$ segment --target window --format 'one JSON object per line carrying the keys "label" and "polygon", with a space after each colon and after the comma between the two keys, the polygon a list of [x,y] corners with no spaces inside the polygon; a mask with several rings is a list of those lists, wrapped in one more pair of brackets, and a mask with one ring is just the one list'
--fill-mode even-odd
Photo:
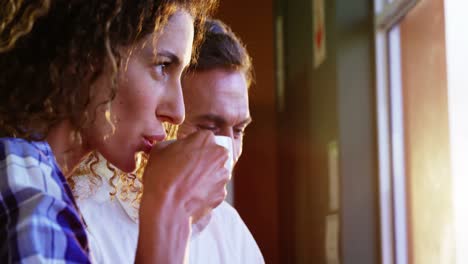
{"label": "window", "polygon": [[[467,192],[468,185],[461,175],[468,170],[462,168],[463,161],[455,162],[457,158],[468,157],[468,144],[459,131],[463,129],[468,136],[467,128],[460,128],[460,119],[468,116],[463,114],[462,92],[468,89],[468,80],[464,84],[464,90],[457,78],[467,76],[454,74],[451,69],[452,61],[457,60],[461,63],[468,63],[468,55],[464,61],[459,58],[460,52],[452,50],[452,44],[458,45],[457,37],[449,29],[452,22],[445,19],[449,9],[445,9],[448,0],[399,0],[389,1],[381,0],[375,2],[375,26],[377,85],[376,84],[378,125],[380,201],[382,252],[382,264],[429,263],[467,263],[460,259],[460,254],[467,251],[454,248],[468,245],[459,242],[457,221],[466,223],[468,219],[460,220],[459,215],[463,212],[468,212],[468,208],[460,209],[463,204],[459,195]],[[457,29],[459,34],[468,28],[468,22],[465,27]],[[465,94],[464,104],[468,104],[468,99]],[[455,85],[460,89],[454,90]]]}
{"label": "window", "polygon": [[380,0],[375,3],[376,17],[375,21],[376,29],[375,38],[376,48],[377,102],[379,161],[379,180],[382,259],[382,264],[390,264],[394,263],[403,264],[408,263],[407,243],[408,239],[407,233],[407,193],[405,171],[404,146],[404,132],[401,78],[401,58],[400,54],[399,27],[395,25],[398,21],[414,3],[409,1],[392,2]]}
{"label": "window", "polygon": [[453,185],[454,215],[455,221],[456,263],[468,263],[468,164],[468,62],[468,16],[465,14],[468,7],[467,1],[449,0],[445,0],[445,14],[446,34],[448,91],[451,153]]}

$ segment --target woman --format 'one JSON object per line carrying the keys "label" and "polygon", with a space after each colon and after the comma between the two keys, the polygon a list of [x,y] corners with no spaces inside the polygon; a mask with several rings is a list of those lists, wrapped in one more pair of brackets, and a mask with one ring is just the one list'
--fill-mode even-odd
{"label": "woman", "polygon": [[94,1],[62,0],[40,1],[2,1],[1,6],[7,6],[8,13],[0,16],[0,158],[0,229],[1,234],[0,253],[1,262],[50,262],[57,261],[87,263],[91,262],[85,228],[66,180],[77,164],[91,152],[97,151],[121,170],[128,172],[134,170],[136,152],[145,151],[149,157],[144,177],[145,193],[141,200],[139,231],[147,235],[139,237],[136,261],[155,263],[181,263],[184,259],[192,221],[202,217],[221,202],[225,195],[224,186],[230,176],[223,166],[228,154],[223,148],[215,145],[212,133],[200,132],[165,148],[152,148],[152,144],[165,138],[162,122],[177,124],[182,122],[184,110],[180,81],[181,74],[189,62],[193,43],[199,43],[201,31],[193,28],[200,26],[208,12],[213,9],[214,1],[165,0],[161,1],[106,0]]}
{"label": "woman", "polygon": [[[246,95],[240,95],[249,85],[253,78],[253,71],[250,57],[239,38],[222,21],[209,19],[206,23],[207,29],[197,62],[190,65],[188,73],[183,79],[185,95],[192,95],[185,101],[187,109],[186,120],[180,127],[178,137],[184,137],[199,129],[210,130],[220,136],[229,139],[235,151],[234,160],[238,160],[241,154],[242,136],[245,125],[242,121],[246,117],[250,119]],[[100,263],[130,263],[135,254],[138,236],[138,211],[140,196],[143,190],[140,180],[145,162],[143,158],[135,173],[123,173],[116,169],[99,154],[95,154],[81,164],[80,168],[71,179],[74,195],[88,225],[87,230],[91,238]],[[262,255],[253,237],[236,210],[224,201],[206,217],[193,224],[190,240],[189,264],[217,264],[264,263]],[[208,73],[212,82],[224,87],[221,92],[215,93],[219,88],[206,83],[198,87],[192,87],[195,76],[201,76]],[[219,77],[218,72],[228,72],[230,76],[244,76],[244,81],[233,86],[225,83],[223,78]],[[206,93],[222,96],[211,96],[209,100],[200,101]],[[213,117],[225,122],[212,122]],[[170,134],[175,137],[176,132],[173,128]],[[230,137],[228,131],[236,131]],[[201,118],[209,114],[210,118]],[[231,91],[226,95],[226,90]]]}

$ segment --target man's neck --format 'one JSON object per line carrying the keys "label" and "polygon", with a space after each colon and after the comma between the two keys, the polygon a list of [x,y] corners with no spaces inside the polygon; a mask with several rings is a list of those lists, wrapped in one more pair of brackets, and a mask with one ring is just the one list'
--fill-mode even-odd
{"label": "man's neck", "polygon": [[65,177],[68,178],[79,163],[89,152],[83,147],[84,145],[77,138],[73,136],[73,129],[71,123],[68,121],[63,121],[52,128],[49,132],[46,140],[50,146],[60,168]]}

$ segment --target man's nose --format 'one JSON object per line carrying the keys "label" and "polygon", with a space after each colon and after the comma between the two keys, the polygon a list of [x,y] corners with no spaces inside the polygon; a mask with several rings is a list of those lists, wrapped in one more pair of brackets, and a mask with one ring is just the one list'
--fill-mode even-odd
{"label": "man's nose", "polygon": [[221,129],[220,129],[218,133],[217,134],[217,135],[222,136],[230,137],[232,141],[233,139],[234,141],[234,137],[233,128],[231,127],[226,127]]}

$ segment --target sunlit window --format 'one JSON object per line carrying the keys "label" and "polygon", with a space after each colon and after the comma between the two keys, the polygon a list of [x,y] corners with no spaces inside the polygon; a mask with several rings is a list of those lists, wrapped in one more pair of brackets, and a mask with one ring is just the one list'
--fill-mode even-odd
{"label": "sunlit window", "polygon": [[447,64],[448,80],[450,132],[452,168],[454,192],[453,191],[454,202],[456,249],[456,255],[457,263],[468,263],[468,153],[468,16],[465,14],[468,7],[468,2],[456,0],[445,0],[445,6],[447,59]]}
{"label": "sunlit window", "polygon": [[425,263],[468,263],[468,73],[468,2],[455,0],[375,0],[376,69],[377,77],[376,94],[378,125],[381,238],[382,263],[388,264]]}

